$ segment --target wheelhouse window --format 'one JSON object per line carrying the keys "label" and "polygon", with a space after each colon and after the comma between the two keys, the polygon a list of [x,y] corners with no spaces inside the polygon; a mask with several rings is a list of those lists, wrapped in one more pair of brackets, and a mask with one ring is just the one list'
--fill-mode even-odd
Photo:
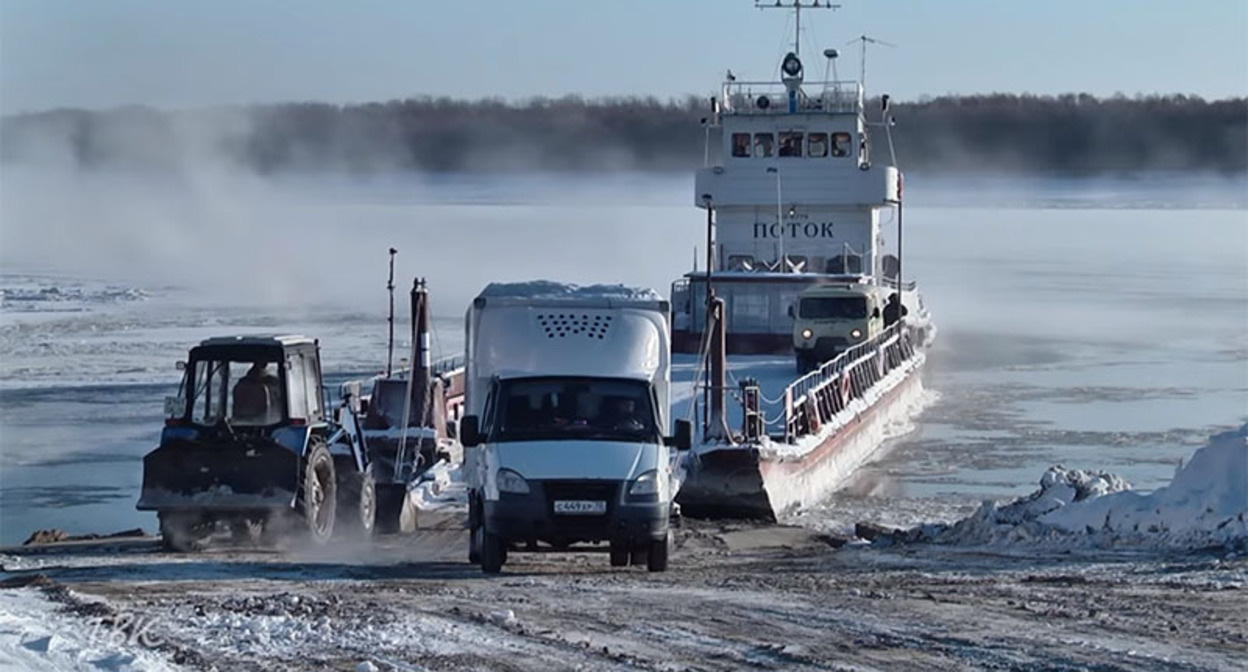
{"label": "wheelhouse window", "polygon": [[756,133],[754,136],[754,156],[761,158],[771,157],[774,153],[774,137],[772,133]]}
{"label": "wheelhouse window", "polygon": [[852,139],[850,133],[841,132],[832,134],[832,157],[847,157],[851,155]]}
{"label": "wheelhouse window", "polygon": [[797,132],[785,132],[780,134],[780,138],[779,157],[802,157],[802,149],[803,133]]}
{"label": "wheelhouse window", "polygon": [[658,440],[660,436],[650,386],[643,382],[622,379],[570,378],[543,378],[502,381],[498,389],[496,441],[573,440],[607,440],[630,441]]}
{"label": "wheelhouse window", "polygon": [[188,380],[192,423],[203,425],[215,425],[224,420],[239,426],[266,426],[282,421],[285,399],[279,373],[280,361],[262,361],[196,360]]}
{"label": "wheelhouse window", "polygon": [[731,153],[733,157],[750,157],[751,153],[751,138],[749,133],[734,133],[732,136],[732,151]]}
{"label": "wheelhouse window", "polygon": [[862,273],[862,255],[851,254],[849,255],[839,255],[829,258],[826,263],[826,273],[833,274],[855,274]]}
{"label": "wheelhouse window", "polygon": [[828,148],[828,134],[820,132],[813,132],[808,135],[808,156],[812,158],[821,158],[827,156]]}
{"label": "wheelhouse window", "polygon": [[800,300],[800,316],[804,319],[865,319],[867,315],[867,303],[865,297],[859,296],[846,296],[842,297],[808,297]]}

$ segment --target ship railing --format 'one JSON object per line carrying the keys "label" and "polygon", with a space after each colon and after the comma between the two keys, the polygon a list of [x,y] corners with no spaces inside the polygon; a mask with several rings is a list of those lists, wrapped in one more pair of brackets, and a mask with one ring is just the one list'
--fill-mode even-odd
{"label": "ship railing", "polygon": [[[405,380],[411,375],[411,368],[405,365],[388,375],[383,372],[363,379],[346,381],[340,385],[340,397],[344,397],[350,394],[367,394],[366,390],[371,390],[376,381],[391,378]],[[431,364],[431,373],[434,378],[441,376],[449,379],[461,373],[466,369],[464,355],[456,355],[438,359]]]}
{"label": "ship railing", "polygon": [[[916,334],[902,319],[873,338],[851,347],[786,387],[780,400],[783,404],[783,441],[793,443],[801,437],[819,433],[826,425],[844,423],[848,419],[842,412],[888,374],[915,356]],[[766,430],[758,418],[766,417],[761,408],[761,394],[743,388],[741,397],[743,410],[743,436],[757,438]]]}
{"label": "ship railing", "polygon": [[[726,114],[752,114],[765,115],[788,114],[788,91],[784,83],[734,81],[723,84],[722,110]],[[822,81],[818,82],[805,82],[798,92],[798,113],[856,113],[864,108],[864,91],[860,83],[853,81]]]}
{"label": "ship railing", "polygon": [[881,284],[884,286],[896,289],[899,285],[903,291],[913,291],[917,286],[917,280],[913,279],[907,281],[901,282],[895,277],[885,277],[881,279]]}

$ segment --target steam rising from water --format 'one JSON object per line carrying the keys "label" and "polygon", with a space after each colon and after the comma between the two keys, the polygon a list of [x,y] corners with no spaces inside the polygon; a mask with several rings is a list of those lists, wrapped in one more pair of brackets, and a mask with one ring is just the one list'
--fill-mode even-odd
{"label": "steam rising from water", "polygon": [[608,185],[569,178],[521,178],[509,183],[483,184],[470,178],[458,182],[414,177],[371,180],[308,178],[269,179],[212,169],[164,176],[9,169],[5,170],[0,263],[7,269],[54,271],[148,287],[173,286],[191,290],[207,302],[236,306],[383,305],[388,246],[400,249],[395,279],[402,292],[416,275],[429,277],[440,314],[458,314],[479,288],[492,281],[549,278],[582,283],[600,282],[648,285],[665,292],[668,282],[686,269],[702,230],[697,212],[648,205],[683,201],[684,180],[653,178]]}

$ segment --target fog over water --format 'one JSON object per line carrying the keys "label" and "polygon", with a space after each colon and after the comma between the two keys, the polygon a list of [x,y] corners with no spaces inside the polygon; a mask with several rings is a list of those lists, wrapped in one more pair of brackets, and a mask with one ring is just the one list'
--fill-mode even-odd
{"label": "fog over water", "polygon": [[[20,542],[36,526],[102,532],[140,525],[152,530],[155,517],[134,512],[143,456],[159,436],[163,401],[179,380],[172,364],[203,337],[243,331],[295,331],[318,337],[331,380],[384,369],[387,247],[398,247],[399,300],[415,275],[427,277],[433,294],[438,350],[447,355],[462,350],[462,311],[488,281],[543,279],[649,285],[667,295],[671,280],[688,270],[704,235],[704,215],[692,205],[692,175],[562,175],[264,179],[217,171],[163,175],[61,172],[5,166],[0,200],[0,543]],[[907,176],[905,274],[916,276],[941,331],[925,381],[938,396],[910,434],[864,472],[853,490],[812,515],[840,516],[863,507],[932,514],[989,496],[1024,494],[1050,463],[1115,470],[1147,490],[1169,480],[1178,461],[1216,429],[1242,424],[1248,415],[1248,194],[1244,179],[1157,175],[1131,178],[954,180],[916,174]]]}

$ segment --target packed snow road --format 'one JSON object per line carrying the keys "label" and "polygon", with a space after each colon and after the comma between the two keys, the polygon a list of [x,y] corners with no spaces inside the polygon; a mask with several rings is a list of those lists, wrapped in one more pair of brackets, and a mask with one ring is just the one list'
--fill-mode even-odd
{"label": "packed snow road", "polygon": [[512,555],[502,576],[486,577],[464,561],[466,538],[456,529],[423,531],[412,537],[387,537],[366,546],[318,552],[221,550],[195,555],[164,555],[151,541],[55,546],[3,556],[8,587],[0,592],[0,661],[31,669],[79,669],[432,670],[1015,669],[1235,670],[1248,668],[1248,631],[1243,616],[1248,588],[1248,559],[1220,554],[987,553],[925,545],[877,549],[853,544],[835,549],[832,539],[801,528],[687,521],[678,533],[670,572],[609,568],[605,554]]}

